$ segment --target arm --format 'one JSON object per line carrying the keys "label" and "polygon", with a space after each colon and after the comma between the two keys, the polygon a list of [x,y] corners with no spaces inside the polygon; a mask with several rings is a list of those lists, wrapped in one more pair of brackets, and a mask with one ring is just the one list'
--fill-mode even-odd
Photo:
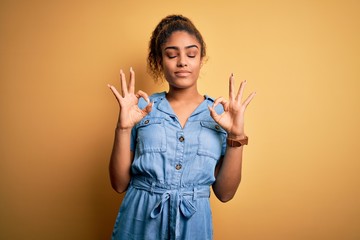
{"label": "arm", "polygon": [[[228,138],[236,139],[237,140],[244,139],[245,135],[244,130],[244,113],[247,106],[251,101],[255,95],[253,92],[243,103],[241,101],[244,88],[246,84],[246,81],[242,82],[237,94],[234,93],[234,78],[231,74],[229,81],[229,101],[228,101],[221,97],[216,99],[212,107],[209,107],[210,113],[213,118],[222,128],[226,130],[228,134]],[[221,202],[226,202],[232,199],[235,194],[241,179],[241,178],[243,147],[231,147],[227,146],[224,157],[220,161],[216,168],[215,174],[216,180],[213,186],[214,193]],[[215,110],[215,106],[219,104],[223,104],[224,110],[223,114],[218,115]]]}
{"label": "arm", "polygon": [[231,147],[227,147],[224,157],[220,161],[216,168],[216,180],[213,185],[213,189],[215,194],[220,201],[226,202],[232,199],[236,192],[241,180],[242,162],[242,158],[243,146],[237,148]]}
{"label": "arm", "polygon": [[[135,74],[131,67],[130,72],[130,78],[129,87],[127,87],[125,75],[121,69],[120,74],[122,93],[121,96],[114,86],[108,85],[108,86],[118,101],[120,108],[119,116],[117,126],[115,132],[115,136],[113,148],[110,160],[109,169],[111,184],[114,190],[120,193],[125,192],[130,181],[130,168],[134,155],[130,148],[131,134],[131,130],[136,123],[138,122],[150,112],[152,107],[152,103],[150,103],[148,96],[145,92],[139,91],[134,95],[135,81]],[[138,101],[141,96],[149,103],[143,110],[138,107]]]}
{"label": "arm", "polygon": [[131,130],[124,130],[117,128],[115,131],[115,137],[109,165],[109,171],[111,184],[114,190],[119,193],[125,192],[127,188],[130,181],[130,169],[131,165],[134,155],[132,151],[130,151],[130,140]]}

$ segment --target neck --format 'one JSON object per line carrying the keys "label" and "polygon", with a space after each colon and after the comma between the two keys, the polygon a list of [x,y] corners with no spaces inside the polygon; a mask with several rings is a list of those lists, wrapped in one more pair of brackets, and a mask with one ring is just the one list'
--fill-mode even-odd
{"label": "neck", "polygon": [[168,101],[171,102],[175,101],[176,102],[191,102],[195,101],[198,102],[199,100],[203,100],[204,97],[198,92],[197,88],[189,89],[177,89],[170,87],[168,92],[166,96]]}

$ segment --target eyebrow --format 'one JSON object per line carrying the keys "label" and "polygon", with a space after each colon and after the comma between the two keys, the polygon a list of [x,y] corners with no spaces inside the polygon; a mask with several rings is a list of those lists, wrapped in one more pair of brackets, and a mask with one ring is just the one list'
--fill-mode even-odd
{"label": "eyebrow", "polygon": [[[170,49],[179,50],[179,47],[173,46],[169,46],[164,49],[165,50]],[[200,48],[196,45],[188,45],[190,46],[186,46],[185,49],[195,48],[199,49]]]}

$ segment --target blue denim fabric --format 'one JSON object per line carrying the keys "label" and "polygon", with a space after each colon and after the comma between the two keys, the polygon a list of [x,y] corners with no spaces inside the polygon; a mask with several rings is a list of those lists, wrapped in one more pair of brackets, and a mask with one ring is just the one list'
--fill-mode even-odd
{"label": "blue denim fabric", "polygon": [[[154,103],[152,111],[132,129],[131,148],[135,156],[132,165],[132,179],[121,206],[115,224],[112,239],[137,240],[144,239],[148,240],[177,239],[205,240],[213,238],[212,218],[209,199],[211,186],[215,180],[214,173],[215,167],[219,159],[225,153],[226,145],[226,132],[214,122],[209,113],[208,106],[213,104],[213,100],[205,95],[205,100],[201,103],[188,119],[183,129],[165,96],[165,92],[151,95],[150,100]],[[142,98],[138,105],[142,108],[147,104]],[[221,105],[216,108],[218,113],[224,112]]]}

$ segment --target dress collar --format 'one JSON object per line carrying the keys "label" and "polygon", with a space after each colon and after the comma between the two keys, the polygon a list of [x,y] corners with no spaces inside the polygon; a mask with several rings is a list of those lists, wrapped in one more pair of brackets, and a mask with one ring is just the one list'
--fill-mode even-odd
{"label": "dress collar", "polygon": [[[171,116],[177,117],[173,110],[170,104],[166,98],[166,92],[162,92],[160,93],[154,94],[151,99],[155,104],[158,102],[157,107],[158,110],[163,112]],[[204,99],[205,98],[194,111],[190,116],[191,117],[198,114],[208,110],[208,106],[213,104],[214,101],[215,100],[207,95],[204,95]]]}

